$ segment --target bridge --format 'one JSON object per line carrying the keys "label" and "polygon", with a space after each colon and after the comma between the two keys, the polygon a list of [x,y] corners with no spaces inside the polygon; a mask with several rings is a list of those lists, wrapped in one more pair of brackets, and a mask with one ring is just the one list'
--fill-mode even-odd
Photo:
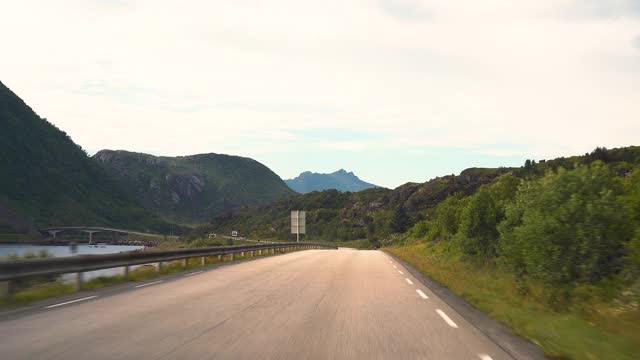
{"label": "bridge", "polygon": [[89,234],[89,242],[91,245],[93,238],[93,234],[107,232],[112,233],[115,235],[139,235],[148,237],[165,238],[177,239],[177,236],[172,236],[139,232],[130,230],[104,227],[95,227],[73,226],[64,226],[60,227],[49,227],[40,229],[39,232],[44,236],[49,236],[55,239],[57,234],[68,231],[77,231],[84,232]]}

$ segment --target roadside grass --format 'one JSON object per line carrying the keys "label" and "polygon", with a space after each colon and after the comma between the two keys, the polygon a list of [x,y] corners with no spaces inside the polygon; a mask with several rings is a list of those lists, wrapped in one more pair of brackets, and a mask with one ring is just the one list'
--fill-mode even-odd
{"label": "roadside grass", "polygon": [[34,286],[28,289],[22,290],[8,297],[0,298],[0,309],[9,308],[13,308],[26,305],[33,302],[43,300],[48,298],[70,294],[74,292],[74,287],[70,284],[66,284],[59,281]]}
{"label": "roadside grass", "polygon": [[[142,265],[130,270],[127,278],[122,275],[106,276],[102,276],[85,281],[82,286],[84,290],[93,290],[134,281],[139,281],[153,279],[163,275],[167,275],[202,268],[200,257],[188,259],[186,268],[183,264],[182,260],[171,261],[163,264],[160,272],[157,271],[155,266],[150,264]],[[71,294],[75,291],[72,283],[67,283],[60,280],[56,280],[33,285],[26,289],[21,289],[7,297],[0,297],[0,309],[9,309],[27,305],[31,303],[53,297]],[[222,260],[218,260],[217,256],[208,256],[206,259],[206,266],[209,266],[225,262],[231,262],[228,257]],[[242,260],[252,258],[247,256],[243,257],[236,254],[234,261]],[[265,257],[270,255],[265,252],[260,256],[256,252],[253,257]]]}
{"label": "roadside grass", "polygon": [[574,299],[570,307],[560,311],[554,310],[548,300],[550,293],[554,291],[539,284],[527,284],[526,291],[516,283],[510,274],[497,268],[492,264],[478,264],[464,261],[442,243],[430,244],[421,243],[410,245],[385,248],[385,250],[410,264],[435,281],[445,286],[474,306],[495,319],[509,326],[518,334],[540,345],[549,357],[559,359],[637,359],[640,352],[640,313],[635,302],[605,301],[587,296],[584,300]]}

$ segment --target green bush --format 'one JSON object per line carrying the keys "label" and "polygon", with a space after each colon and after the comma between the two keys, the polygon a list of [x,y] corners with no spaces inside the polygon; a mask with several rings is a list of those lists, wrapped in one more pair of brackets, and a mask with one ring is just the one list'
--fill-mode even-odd
{"label": "green bush", "polygon": [[632,235],[629,213],[619,197],[623,192],[622,182],[601,161],[588,166],[579,165],[573,170],[560,169],[557,173],[550,172],[543,178],[523,184],[517,193],[515,202],[506,207],[506,220],[499,225],[501,263],[515,270],[517,274],[530,276],[548,283],[556,284],[591,283],[618,273],[624,265],[625,243]]}

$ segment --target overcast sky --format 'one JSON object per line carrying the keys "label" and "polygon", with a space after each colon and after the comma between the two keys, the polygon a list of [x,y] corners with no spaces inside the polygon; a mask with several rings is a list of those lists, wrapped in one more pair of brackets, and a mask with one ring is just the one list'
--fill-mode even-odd
{"label": "overcast sky", "polygon": [[106,147],[163,155],[182,155],[211,152],[249,156],[268,166],[285,179],[304,171],[331,172],[344,167],[368,181],[391,188],[409,181],[419,182],[475,166],[518,166],[528,158],[540,159],[585,153],[598,146],[614,147],[640,144],[640,0],[471,0],[443,1],[381,0],[264,1],[58,0],[54,1],[0,0],[0,79],[42,116],[54,123],[91,154]]}

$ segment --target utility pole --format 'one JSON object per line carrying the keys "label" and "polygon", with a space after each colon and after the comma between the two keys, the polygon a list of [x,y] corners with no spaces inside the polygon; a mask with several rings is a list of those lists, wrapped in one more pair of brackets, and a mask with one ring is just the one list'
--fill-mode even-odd
{"label": "utility pole", "polygon": [[297,233],[296,231],[297,237],[297,242],[299,243],[300,238],[300,234],[299,219],[299,210],[296,210],[296,225]]}

